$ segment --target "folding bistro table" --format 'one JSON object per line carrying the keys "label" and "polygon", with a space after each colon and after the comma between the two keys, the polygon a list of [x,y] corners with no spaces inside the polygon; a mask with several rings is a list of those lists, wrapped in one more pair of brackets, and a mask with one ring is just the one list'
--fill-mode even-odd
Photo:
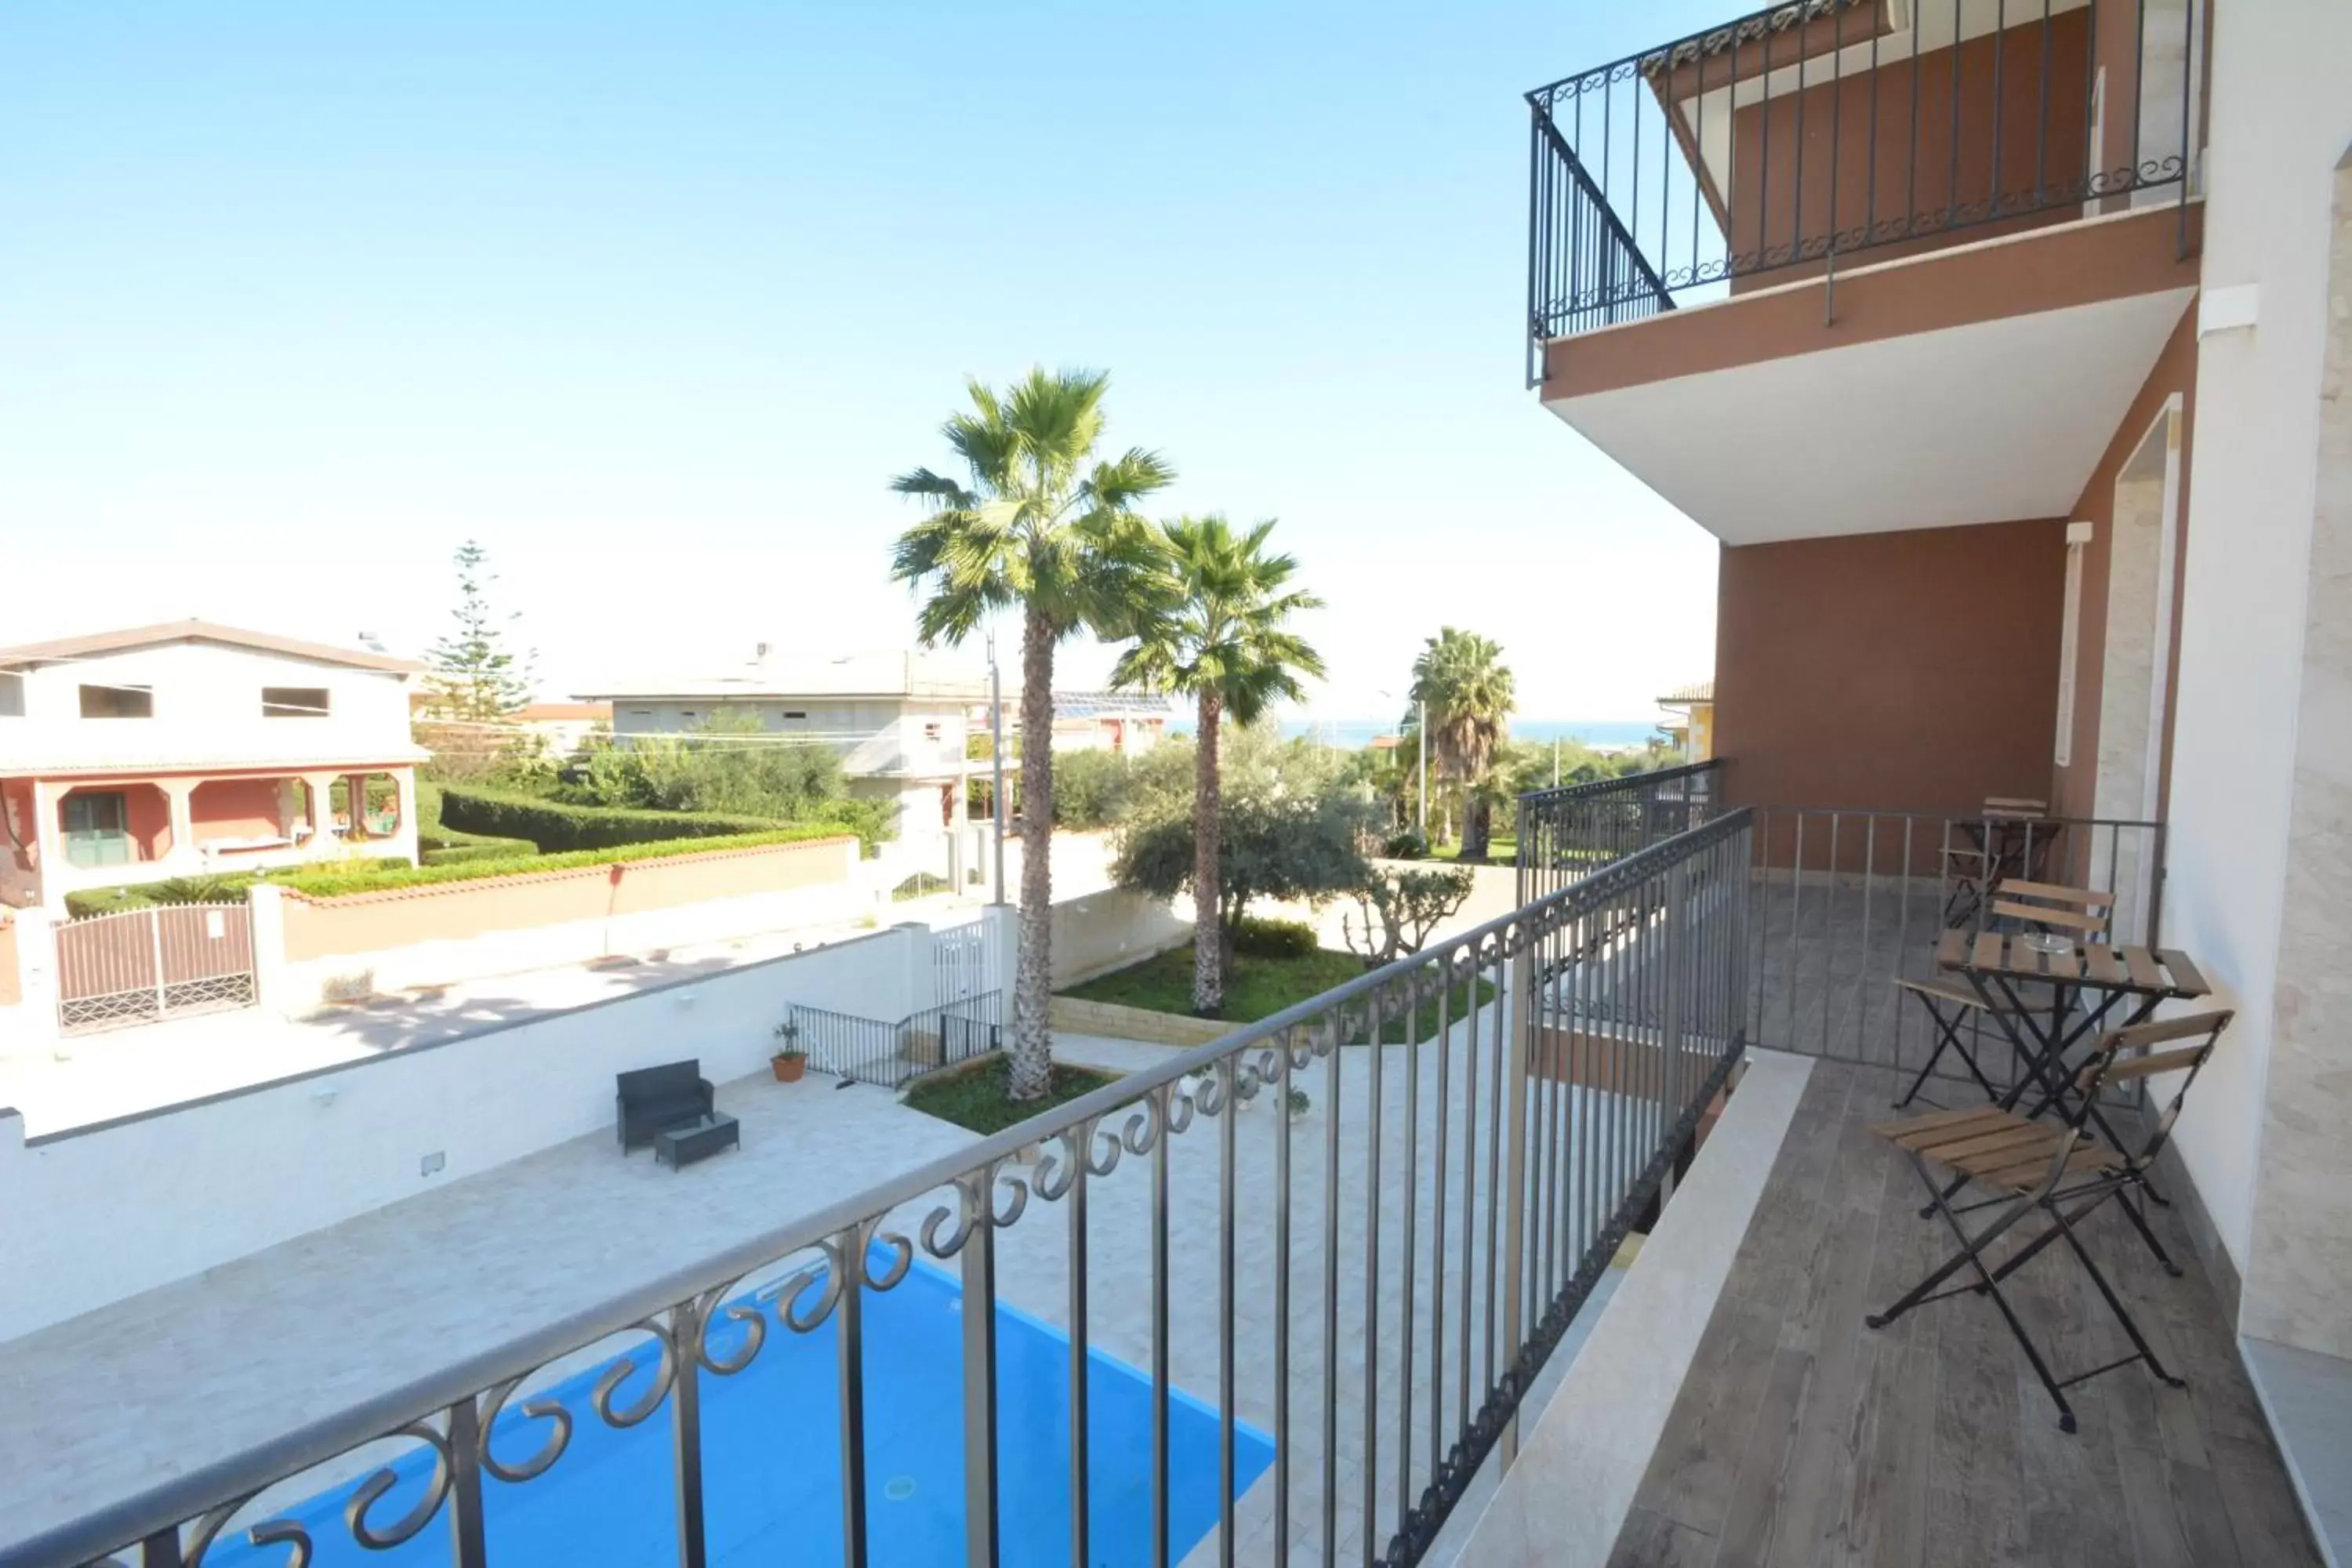
{"label": "folding bistro table", "polygon": [[[2022,933],[1952,930],[1941,933],[1937,949],[1937,965],[1965,976],[2009,1038],[2025,1071],[1998,1101],[2003,1109],[2013,1109],[2029,1087],[2041,1087],[2044,1097],[2032,1115],[2070,1093],[2064,1058],[2070,1049],[2094,1031],[2141,1024],[2166,1000],[2203,997],[2211,990],[2194,963],[2181,951],[2058,941],[2047,946]],[[2051,986],[2048,1004],[2028,1004],[2016,988],[2028,983]],[[2101,1119],[2100,1131],[2112,1141],[2115,1135]],[[2110,1018],[2119,1008],[2126,1016]]]}
{"label": "folding bistro table", "polygon": [[[2024,1113],[2030,1121],[2054,1108],[2063,1119],[2074,1116],[2068,1100],[2077,1090],[2067,1063],[2068,1053],[2083,1039],[2143,1024],[2163,1001],[2203,997],[2211,990],[2192,961],[2182,951],[2055,941],[2046,946],[2021,933],[1945,931],[1937,942],[1938,967],[1960,973],[1972,984],[2016,1052],[2023,1071],[1995,1103],[2001,1111],[2014,1110],[2029,1089],[2040,1089],[2038,1100]],[[2084,1117],[2116,1152],[2129,1149],[2095,1101],[2084,1108]],[[2180,1271],[2127,1202],[2124,1206],[2158,1262],[2171,1274]],[[2016,989],[2022,983],[2047,984],[2053,992],[2047,1005],[2025,1003]],[[2151,1202],[2168,1203],[2142,1174],[2139,1185]],[[1952,1184],[1950,1196],[1967,1181],[1964,1176]]]}

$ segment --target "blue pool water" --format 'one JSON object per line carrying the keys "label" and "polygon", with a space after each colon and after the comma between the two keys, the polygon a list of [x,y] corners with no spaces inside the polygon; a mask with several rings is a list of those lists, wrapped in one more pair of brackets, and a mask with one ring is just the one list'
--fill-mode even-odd
{"label": "blue pool water", "polygon": [[[700,1377],[707,1533],[714,1565],[834,1563],[842,1561],[835,1323],[804,1336],[782,1331],[771,1307],[766,1343],[744,1372]],[[864,1295],[869,1553],[876,1564],[942,1565],[963,1561],[961,1288],[953,1277],[919,1262],[894,1289]],[[483,1476],[488,1555],[503,1568],[629,1568],[677,1561],[670,1406],[631,1428],[614,1430],[594,1414],[590,1393],[611,1360],[549,1389],[573,1415],[572,1442],[550,1470],[521,1485]],[[1002,1303],[998,1308],[1000,1560],[1008,1565],[1068,1563],[1068,1338],[1061,1331]],[[1150,1562],[1150,1385],[1146,1374],[1096,1350],[1089,1354],[1090,1561],[1108,1565]],[[1179,1559],[1213,1527],[1218,1514],[1218,1415],[1207,1405],[1171,1392],[1171,1561]],[[278,1512],[310,1530],[317,1568],[436,1568],[449,1561],[446,1510],[404,1545],[386,1552],[362,1549],[342,1521],[356,1482]],[[384,1531],[424,1495],[431,1461],[422,1445],[394,1465],[401,1482],[369,1510],[371,1523]],[[509,1408],[490,1436],[493,1455],[519,1466],[541,1448],[549,1426]],[[1236,1422],[1236,1496],[1271,1465],[1275,1446],[1265,1434]],[[286,1546],[250,1547],[241,1527],[206,1560],[227,1568],[275,1568],[288,1560]],[[652,1387],[656,1358],[649,1337],[611,1404],[623,1411]],[[740,1348],[740,1327],[714,1329],[714,1352]]]}

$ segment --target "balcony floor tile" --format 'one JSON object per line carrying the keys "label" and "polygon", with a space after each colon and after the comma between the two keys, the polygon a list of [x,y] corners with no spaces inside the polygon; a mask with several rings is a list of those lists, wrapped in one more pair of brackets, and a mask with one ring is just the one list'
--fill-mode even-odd
{"label": "balcony floor tile", "polygon": [[[2085,1238],[2160,1355],[2190,1386],[2171,1391],[2137,1365],[2104,1374],[2071,1390],[2081,1430],[2070,1437],[1990,1302],[1966,1296],[1927,1305],[1874,1332],[1862,1317],[1894,1299],[1945,1256],[1948,1232],[1918,1215],[1919,1185],[1909,1164],[1869,1133],[1903,1081],[1888,1070],[1819,1061],[1612,1556],[1616,1565],[1789,1563],[1976,1564],[2009,1562],[2139,1565],[2318,1563],[2223,1315],[2174,1215],[2158,1209],[2151,1219],[2188,1277],[2166,1278],[2110,1205],[2085,1227]],[[2081,1269],[2053,1248],[2015,1275],[2014,1304],[2063,1376],[2128,1352],[2128,1344]]]}

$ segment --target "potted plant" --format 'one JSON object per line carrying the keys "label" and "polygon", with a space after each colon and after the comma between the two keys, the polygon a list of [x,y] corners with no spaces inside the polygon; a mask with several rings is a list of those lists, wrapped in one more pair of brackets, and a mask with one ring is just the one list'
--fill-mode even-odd
{"label": "potted plant", "polygon": [[798,1081],[805,1071],[806,1053],[797,1045],[800,1029],[796,1016],[789,1016],[777,1026],[773,1034],[782,1043],[771,1057],[772,1070],[777,1082],[786,1083]]}
{"label": "potted plant", "polygon": [[1307,1091],[1297,1088],[1291,1088],[1286,1091],[1286,1101],[1289,1120],[1294,1123],[1303,1121],[1311,1108],[1311,1100]]}

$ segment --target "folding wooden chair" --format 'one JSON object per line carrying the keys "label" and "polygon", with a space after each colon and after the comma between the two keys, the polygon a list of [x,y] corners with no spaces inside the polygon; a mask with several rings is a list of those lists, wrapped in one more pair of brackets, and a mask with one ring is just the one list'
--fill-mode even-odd
{"label": "folding wooden chair", "polygon": [[[1987,796],[1979,816],[1952,824],[1971,835],[1973,843],[1948,847],[1942,851],[1948,888],[1943,918],[1947,928],[1969,925],[1987,902],[1997,882],[2012,870],[2037,871],[2061,830],[2061,825],[2047,820],[2047,802],[2019,797]],[[2034,844],[2032,830],[2037,825],[2044,828],[2040,844]]]}
{"label": "folding wooden chair", "polygon": [[2046,931],[2061,931],[2078,942],[2106,938],[2116,901],[2114,893],[2008,877],[1994,886],[1989,914],[1995,919],[2007,918],[2039,925]]}
{"label": "folding wooden chair", "polygon": [[[2061,1429],[2074,1433],[2077,1422],[2063,1390],[2101,1373],[2140,1361],[2172,1387],[2185,1385],[2166,1370],[2078,1237],[2075,1226],[2109,1199],[2116,1199],[2152,1246],[2154,1239],[2127,1194],[2145,1184],[2148,1168],[2168,1138],[2188,1091],[2233,1015],[2226,1010],[2116,1029],[2102,1036],[2075,1075],[2074,1107],[2066,1120],[2033,1121],[1994,1107],[1937,1112],[1872,1129],[1905,1152],[1932,1196],[1933,1205],[1960,1243],[1959,1250],[1889,1308],[1865,1319],[1871,1328],[1881,1328],[1918,1305],[1966,1291],[1990,1295],[2060,1413]],[[2063,1379],[2056,1378],[2004,1294],[2000,1283],[2054,1240],[2066,1242],[2129,1339],[2135,1353]],[[2091,1104],[2104,1085],[2174,1072],[2186,1075],[2141,1148],[2128,1153],[2100,1145],[2084,1130]],[[1930,1164],[2005,1194],[1991,1219],[1972,1236],[1963,1226]],[[2048,1216],[2049,1226],[1995,1267],[1986,1263],[1986,1248],[2035,1210]],[[1975,1280],[1945,1289],[1945,1282],[1966,1268]],[[2176,1041],[2192,1042],[2155,1052],[2150,1047]]]}
{"label": "folding wooden chair", "polygon": [[[1947,1049],[1956,1054],[1990,1100],[2000,1099],[2003,1090],[1987,1078],[1963,1034],[1964,1027],[1973,1025],[1972,1013],[1997,1013],[2010,1010],[2005,1001],[1990,1003],[1966,984],[1937,979],[1897,979],[1894,983],[1897,989],[1917,997],[1937,1033],[1937,1039],[1927,1060],[1901,1097],[1893,1102],[1893,1109],[1904,1109],[1916,1098]],[[1997,1041],[2006,1044],[2006,1037],[1996,1037]]]}

